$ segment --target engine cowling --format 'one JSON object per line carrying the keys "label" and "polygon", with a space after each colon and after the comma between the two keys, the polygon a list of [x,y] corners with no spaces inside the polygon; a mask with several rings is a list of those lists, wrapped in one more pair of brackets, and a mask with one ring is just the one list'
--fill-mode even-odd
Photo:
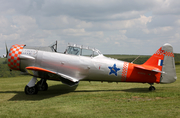
{"label": "engine cowling", "polygon": [[9,51],[7,59],[8,59],[8,65],[10,69],[15,70],[20,70],[20,58],[19,58],[22,52],[23,48],[25,45],[19,45],[18,44],[11,46],[11,47]]}

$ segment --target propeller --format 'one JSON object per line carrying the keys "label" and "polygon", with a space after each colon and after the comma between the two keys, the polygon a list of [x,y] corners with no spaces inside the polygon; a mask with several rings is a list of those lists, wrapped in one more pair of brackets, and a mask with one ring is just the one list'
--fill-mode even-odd
{"label": "propeller", "polygon": [[[5,63],[7,63],[7,60],[9,59],[7,59],[9,52],[6,42],[5,43],[6,51],[6,55],[3,57],[6,58]],[[11,68],[10,71],[12,71]]]}
{"label": "propeller", "polygon": [[6,51],[6,55],[3,57],[7,58],[9,52],[8,49],[6,42],[5,43]]}

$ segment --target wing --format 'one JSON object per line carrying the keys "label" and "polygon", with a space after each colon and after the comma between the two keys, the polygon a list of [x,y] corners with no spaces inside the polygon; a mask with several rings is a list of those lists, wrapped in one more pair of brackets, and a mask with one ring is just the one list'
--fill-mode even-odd
{"label": "wing", "polygon": [[61,82],[70,86],[73,86],[78,84],[79,82],[79,80],[73,77],[66,75],[62,73],[56,72],[42,68],[33,66],[28,66],[30,67],[26,67],[27,72],[31,75],[36,76],[40,77],[38,76],[40,75],[34,72],[41,72],[53,74],[58,76]]}
{"label": "wing", "polygon": [[166,73],[162,71],[161,71],[157,68],[152,66],[142,65],[136,65],[133,67],[140,69],[150,71],[157,73]]}

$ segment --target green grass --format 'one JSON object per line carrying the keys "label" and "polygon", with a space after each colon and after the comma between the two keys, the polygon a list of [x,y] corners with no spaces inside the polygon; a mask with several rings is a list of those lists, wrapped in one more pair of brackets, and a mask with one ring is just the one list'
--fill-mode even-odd
{"label": "green grass", "polygon": [[[150,117],[157,118],[161,117],[166,118],[174,117],[179,118],[180,116],[180,78],[175,83],[169,84],[155,84],[156,90],[157,91],[151,92],[148,91],[149,84],[133,83],[111,83],[103,82],[105,83],[97,82],[81,82],[74,92],[72,89],[74,89],[55,81],[47,81],[49,86],[48,91],[41,91],[36,95],[25,95],[24,88],[31,78],[30,76],[25,76],[21,77],[5,78],[0,78],[0,118],[49,118],[53,117],[70,118],[85,118],[96,118],[100,117],[104,118],[115,117],[135,117],[139,118]],[[177,73],[178,79],[180,76],[180,65],[176,66]]]}
{"label": "green grass", "polygon": [[6,59],[7,58],[0,58],[0,64],[4,62]]}

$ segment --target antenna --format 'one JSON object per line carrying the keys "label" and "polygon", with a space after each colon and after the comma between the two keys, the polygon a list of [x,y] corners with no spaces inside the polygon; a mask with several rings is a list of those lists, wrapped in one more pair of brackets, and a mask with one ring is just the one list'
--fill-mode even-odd
{"label": "antenna", "polygon": [[140,55],[134,59],[131,63],[132,63],[137,60],[140,56]]}
{"label": "antenna", "polygon": [[55,48],[55,52],[57,52],[57,39],[56,41]]}
{"label": "antenna", "polygon": [[57,39],[54,44],[53,42],[53,44],[48,47],[50,47],[55,51],[53,52],[57,52]]}

